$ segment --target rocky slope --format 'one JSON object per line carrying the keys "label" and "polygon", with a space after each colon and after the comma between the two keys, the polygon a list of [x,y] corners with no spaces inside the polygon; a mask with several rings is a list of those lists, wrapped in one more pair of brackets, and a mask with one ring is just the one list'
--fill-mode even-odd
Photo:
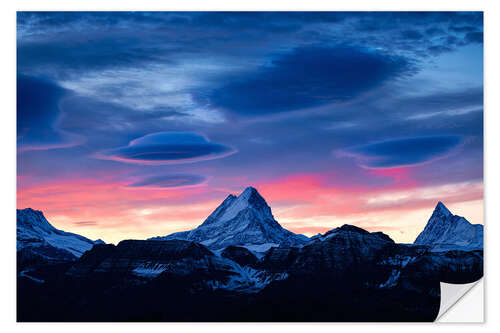
{"label": "rocky slope", "polygon": [[279,274],[274,276],[263,270],[254,269],[250,266],[258,261],[246,248],[229,248],[224,251],[222,256],[216,255],[204,246],[198,243],[182,240],[125,240],[116,245],[96,245],[73,264],[66,274],[76,278],[92,279],[97,276],[118,276],[122,279],[129,279],[131,283],[141,283],[155,279],[180,278],[193,282],[190,289],[195,290],[205,289],[210,290],[236,290],[251,293],[259,291],[272,281],[280,278]]}
{"label": "rocky slope", "polygon": [[436,251],[453,249],[466,250],[472,250],[483,249],[483,225],[477,224],[472,224],[463,217],[454,215],[440,202],[438,202],[424,230],[419,234],[414,243],[416,245],[424,245],[429,246]]}

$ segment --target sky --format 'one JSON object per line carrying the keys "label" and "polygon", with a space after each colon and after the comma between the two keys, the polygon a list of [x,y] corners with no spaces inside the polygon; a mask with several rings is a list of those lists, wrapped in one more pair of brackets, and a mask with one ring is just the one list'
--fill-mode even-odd
{"label": "sky", "polygon": [[49,221],[57,228],[113,243],[124,239],[160,236],[196,227],[231,193],[236,194],[253,185],[268,202],[278,223],[289,230],[311,236],[348,223],[373,231],[382,231],[398,242],[411,243],[424,227],[438,201],[442,201],[454,214],[462,215],[472,223],[483,223],[483,14],[478,12],[17,12],[17,207],[42,210]]}

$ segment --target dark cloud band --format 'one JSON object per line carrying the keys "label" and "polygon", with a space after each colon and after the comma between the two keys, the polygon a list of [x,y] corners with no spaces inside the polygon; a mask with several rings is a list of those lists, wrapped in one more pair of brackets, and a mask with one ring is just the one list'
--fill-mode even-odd
{"label": "dark cloud band", "polygon": [[429,137],[421,137],[407,138],[385,141],[364,145],[349,148],[342,151],[342,154],[353,157],[358,161],[360,165],[370,168],[388,168],[402,166],[410,166],[427,162],[443,156],[447,154],[462,143],[462,138],[458,136],[431,136]]}
{"label": "dark cloud band", "polygon": [[289,111],[318,106],[328,103],[353,99],[362,93],[368,91],[390,79],[400,76],[411,71],[412,67],[409,61],[402,57],[383,54],[368,49],[352,46],[340,45],[333,47],[302,47],[276,57],[270,65],[262,66],[258,71],[228,79],[228,83],[212,92],[209,98],[209,102],[214,105],[235,112],[248,115],[255,114],[265,114]]}
{"label": "dark cloud band", "polygon": [[71,147],[77,144],[79,140],[76,136],[57,129],[56,123],[60,115],[60,111],[58,105],[61,100],[68,92],[53,82],[45,79],[23,75],[18,75],[17,80],[17,140],[19,151],[38,150],[45,150],[49,149]]}

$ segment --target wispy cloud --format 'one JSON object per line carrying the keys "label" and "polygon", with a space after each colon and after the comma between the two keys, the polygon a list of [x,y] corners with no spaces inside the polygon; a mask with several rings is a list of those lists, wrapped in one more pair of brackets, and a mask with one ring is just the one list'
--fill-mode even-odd
{"label": "wispy cloud", "polygon": [[94,221],[73,221],[75,222],[71,222],[76,226],[97,226],[98,224],[98,222]]}
{"label": "wispy cloud", "polygon": [[172,188],[197,185],[204,183],[206,181],[206,177],[200,175],[186,174],[171,174],[169,175],[160,175],[145,177],[138,179],[132,183],[131,183],[126,186],[133,187],[141,187],[164,188]]}

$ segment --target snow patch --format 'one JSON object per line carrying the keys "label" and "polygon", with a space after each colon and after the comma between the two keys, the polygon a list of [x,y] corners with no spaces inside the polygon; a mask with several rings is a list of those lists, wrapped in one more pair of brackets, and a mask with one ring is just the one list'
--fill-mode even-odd
{"label": "snow patch", "polygon": [[279,247],[279,244],[275,243],[267,243],[263,244],[256,244],[258,245],[251,244],[241,245],[241,247],[244,247],[251,251],[257,252],[261,252],[260,253],[268,251],[271,247]]}
{"label": "snow patch", "polygon": [[133,271],[132,269],[132,273],[138,276],[150,278],[153,278],[159,275],[163,272],[167,270],[168,266],[169,265],[163,264],[150,264],[146,263],[136,267]]}

